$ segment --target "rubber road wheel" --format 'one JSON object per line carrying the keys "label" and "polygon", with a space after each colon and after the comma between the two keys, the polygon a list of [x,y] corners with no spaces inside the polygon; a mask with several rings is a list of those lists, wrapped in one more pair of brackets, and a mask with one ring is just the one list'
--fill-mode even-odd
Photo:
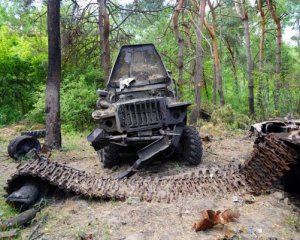
{"label": "rubber road wheel", "polygon": [[41,146],[39,141],[35,138],[31,136],[22,135],[24,136],[19,136],[14,139],[9,143],[8,148],[8,152],[9,156],[17,160],[19,160],[27,154],[31,149],[35,148],[37,152],[41,150]]}
{"label": "rubber road wheel", "polygon": [[181,160],[186,162],[191,165],[197,165],[201,163],[202,161],[202,152],[203,150],[202,145],[202,141],[197,130],[193,127],[189,126],[185,126],[180,142],[181,147],[180,145],[181,150],[180,151],[180,156]]}
{"label": "rubber road wheel", "polygon": [[120,160],[119,151],[119,146],[113,144],[109,144],[109,145],[105,147],[101,150],[97,152],[98,158],[102,163],[104,168],[111,168],[117,165],[119,165]]}

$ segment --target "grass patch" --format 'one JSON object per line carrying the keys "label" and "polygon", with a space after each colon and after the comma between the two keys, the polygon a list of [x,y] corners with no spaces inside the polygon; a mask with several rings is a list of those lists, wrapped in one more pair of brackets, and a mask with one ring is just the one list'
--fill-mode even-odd
{"label": "grass patch", "polygon": [[62,137],[63,141],[62,147],[62,151],[86,150],[86,149],[89,145],[86,138],[89,134],[90,132],[85,131],[83,132],[64,132]]}
{"label": "grass patch", "polygon": [[103,226],[103,236],[102,236],[104,240],[110,240],[111,238],[110,229],[109,225],[105,224]]}
{"label": "grass patch", "polygon": [[290,226],[300,230],[300,217],[299,217],[295,215],[289,215],[287,218],[287,224]]}
{"label": "grass patch", "polygon": [[65,152],[69,151],[72,151],[78,149],[78,145],[75,143],[67,143],[63,145],[61,149],[63,151],[67,151]]}
{"label": "grass patch", "polygon": [[10,140],[6,138],[4,139],[5,138],[0,138],[0,145],[6,146],[7,147],[10,141]]}
{"label": "grass patch", "polygon": [[117,205],[118,202],[116,198],[114,197],[112,197],[110,201],[113,206]]}
{"label": "grass patch", "polygon": [[2,186],[0,186],[0,219],[3,220],[5,220],[14,217],[18,212],[17,210],[6,203],[5,198],[4,199],[5,192]]}

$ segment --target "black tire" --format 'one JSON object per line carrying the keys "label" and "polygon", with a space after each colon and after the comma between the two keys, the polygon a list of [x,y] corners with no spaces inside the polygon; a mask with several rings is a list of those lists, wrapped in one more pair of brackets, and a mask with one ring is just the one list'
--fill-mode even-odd
{"label": "black tire", "polygon": [[31,136],[23,135],[24,136],[19,136],[14,139],[9,143],[8,148],[8,152],[9,156],[17,160],[19,160],[27,154],[30,150],[35,149],[37,150],[35,151],[39,151],[41,150],[41,146],[39,141],[35,138]]}
{"label": "black tire", "polygon": [[113,144],[109,144],[109,145],[105,147],[101,150],[97,152],[98,159],[102,162],[104,168],[111,168],[117,165],[119,165],[120,161],[119,148],[119,146]]}
{"label": "black tire", "polygon": [[31,136],[35,138],[45,138],[46,134],[46,130],[45,129],[41,129],[39,130],[25,131],[21,132],[22,137],[24,135]]}
{"label": "black tire", "polygon": [[197,130],[193,127],[189,126],[185,126],[182,135],[180,142],[180,151],[179,155],[181,160],[188,163],[190,165],[197,165],[201,163],[202,161],[202,153],[203,150],[202,145],[202,141]]}

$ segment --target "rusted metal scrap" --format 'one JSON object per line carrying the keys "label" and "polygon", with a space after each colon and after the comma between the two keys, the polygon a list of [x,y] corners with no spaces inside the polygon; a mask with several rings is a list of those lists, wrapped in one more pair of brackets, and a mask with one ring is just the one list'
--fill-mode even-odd
{"label": "rusted metal scrap", "polygon": [[251,126],[250,131],[254,136],[259,137],[265,136],[268,134],[274,134],[280,139],[286,142],[296,145],[300,147],[300,120],[291,120],[287,121],[283,120],[270,120],[272,121],[268,121],[257,123]]}
{"label": "rusted metal scrap", "polygon": [[300,120],[271,120],[267,121],[256,123],[252,125],[250,131],[254,133],[256,136],[261,135],[265,135],[271,133],[291,132],[291,131],[295,130],[299,130],[300,124]]}
{"label": "rusted metal scrap", "polygon": [[296,157],[296,163],[291,168],[288,173],[287,173],[280,179],[284,187],[284,190],[291,193],[300,193],[300,187],[299,189],[300,181],[300,120],[270,120],[272,121],[267,121],[259,123],[252,125],[250,130],[252,135],[257,136],[256,142],[261,141],[259,140],[269,134],[272,134],[289,146],[294,149],[297,153],[298,157]]}
{"label": "rusted metal scrap", "polygon": [[247,192],[254,194],[258,194],[269,188],[275,180],[289,170],[291,165],[295,163],[295,154],[294,149],[275,136],[271,134],[264,137],[255,145],[251,157],[246,161],[238,166],[229,166],[224,168],[210,169],[202,169],[185,174],[151,178],[152,177],[143,178],[141,177],[118,179],[111,177],[104,177],[98,178],[89,175],[83,171],[75,169],[59,163],[51,161],[41,156],[19,167],[17,171],[9,180],[6,188],[8,195],[17,190],[23,183],[32,179],[37,182],[40,182],[43,187],[47,184],[53,187],[57,187],[64,191],[95,198],[124,200],[129,197],[136,197],[144,201],[164,201],[169,202],[182,197],[193,196],[222,196],[232,193],[239,194]]}
{"label": "rusted metal scrap", "polygon": [[240,217],[240,212],[236,209],[227,209],[221,213],[220,209],[219,211],[208,210],[202,211],[201,214],[200,218],[197,222],[193,224],[193,228],[196,232],[198,231],[202,231],[213,228],[214,225],[221,224],[223,225],[227,223],[235,221],[236,219]]}

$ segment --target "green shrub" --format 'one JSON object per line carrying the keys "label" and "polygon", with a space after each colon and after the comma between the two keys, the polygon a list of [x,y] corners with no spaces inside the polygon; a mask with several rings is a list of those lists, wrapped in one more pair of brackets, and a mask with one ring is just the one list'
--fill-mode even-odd
{"label": "green shrub", "polygon": [[211,115],[211,121],[215,124],[221,124],[223,123],[227,125],[232,125],[234,122],[234,112],[230,105],[225,105],[224,107],[220,107],[214,110],[213,111]]}
{"label": "green shrub", "polygon": [[248,116],[243,114],[237,113],[235,113],[234,116],[234,123],[233,125],[234,129],[241,129],[246,130],[250,128],[250,126],[253,122]]}
{"label": "green shrub", "polygon": [[62,84],[61,93],[61,120],[63,124],[64,124],[66,128],[72,128],[76,130],[82,130],[87,127],[92,125],[93,121],[91,115],[92,112],[95,108],[96,98],[97,100],[96,91],[96,86],[91,84],[87,84],[85,80],[85,75],[80,75],[78,79],[74,80],[65,79],[64,83]]}
{"label": "green shrub", "polygon": [[226,106],[216,108],[216,109],[212,111],[211,118],[212,123],[216,125],[223,125],[227,127],[225,128],[232,129],[248,129],[252,122],[250,118],[247,116],[243,114],[234,111],[230,105],[224,105]]}
{"label": "green shrub", "polygon": [[[81,75],[77,76],[72,76],[64,79],[61,85],[61,97],[60,101],[61,107],[61,122],[63,130],[67,131],[82,130],[94,125],[91,115],[95,107],[96,100],[97,98],[96,94],[97,84],[89,79],[89,84],[86,80],[85,75]],[[40,88],[40,92],[36,94],[35,99],[36,100],[32,110],[31,110],[27,116],[30,121],[34,123],[45,123],[45,86]]]}
{"label": "green shrub", "polygon": [[28,118],[30,122],[35,123],[45,123],[45,87],[47,86],[40,86],[39,91],[35,93],[35,94],[33,98],[35,99],[34,103],[33,108],[27,115],[27,119]]}

